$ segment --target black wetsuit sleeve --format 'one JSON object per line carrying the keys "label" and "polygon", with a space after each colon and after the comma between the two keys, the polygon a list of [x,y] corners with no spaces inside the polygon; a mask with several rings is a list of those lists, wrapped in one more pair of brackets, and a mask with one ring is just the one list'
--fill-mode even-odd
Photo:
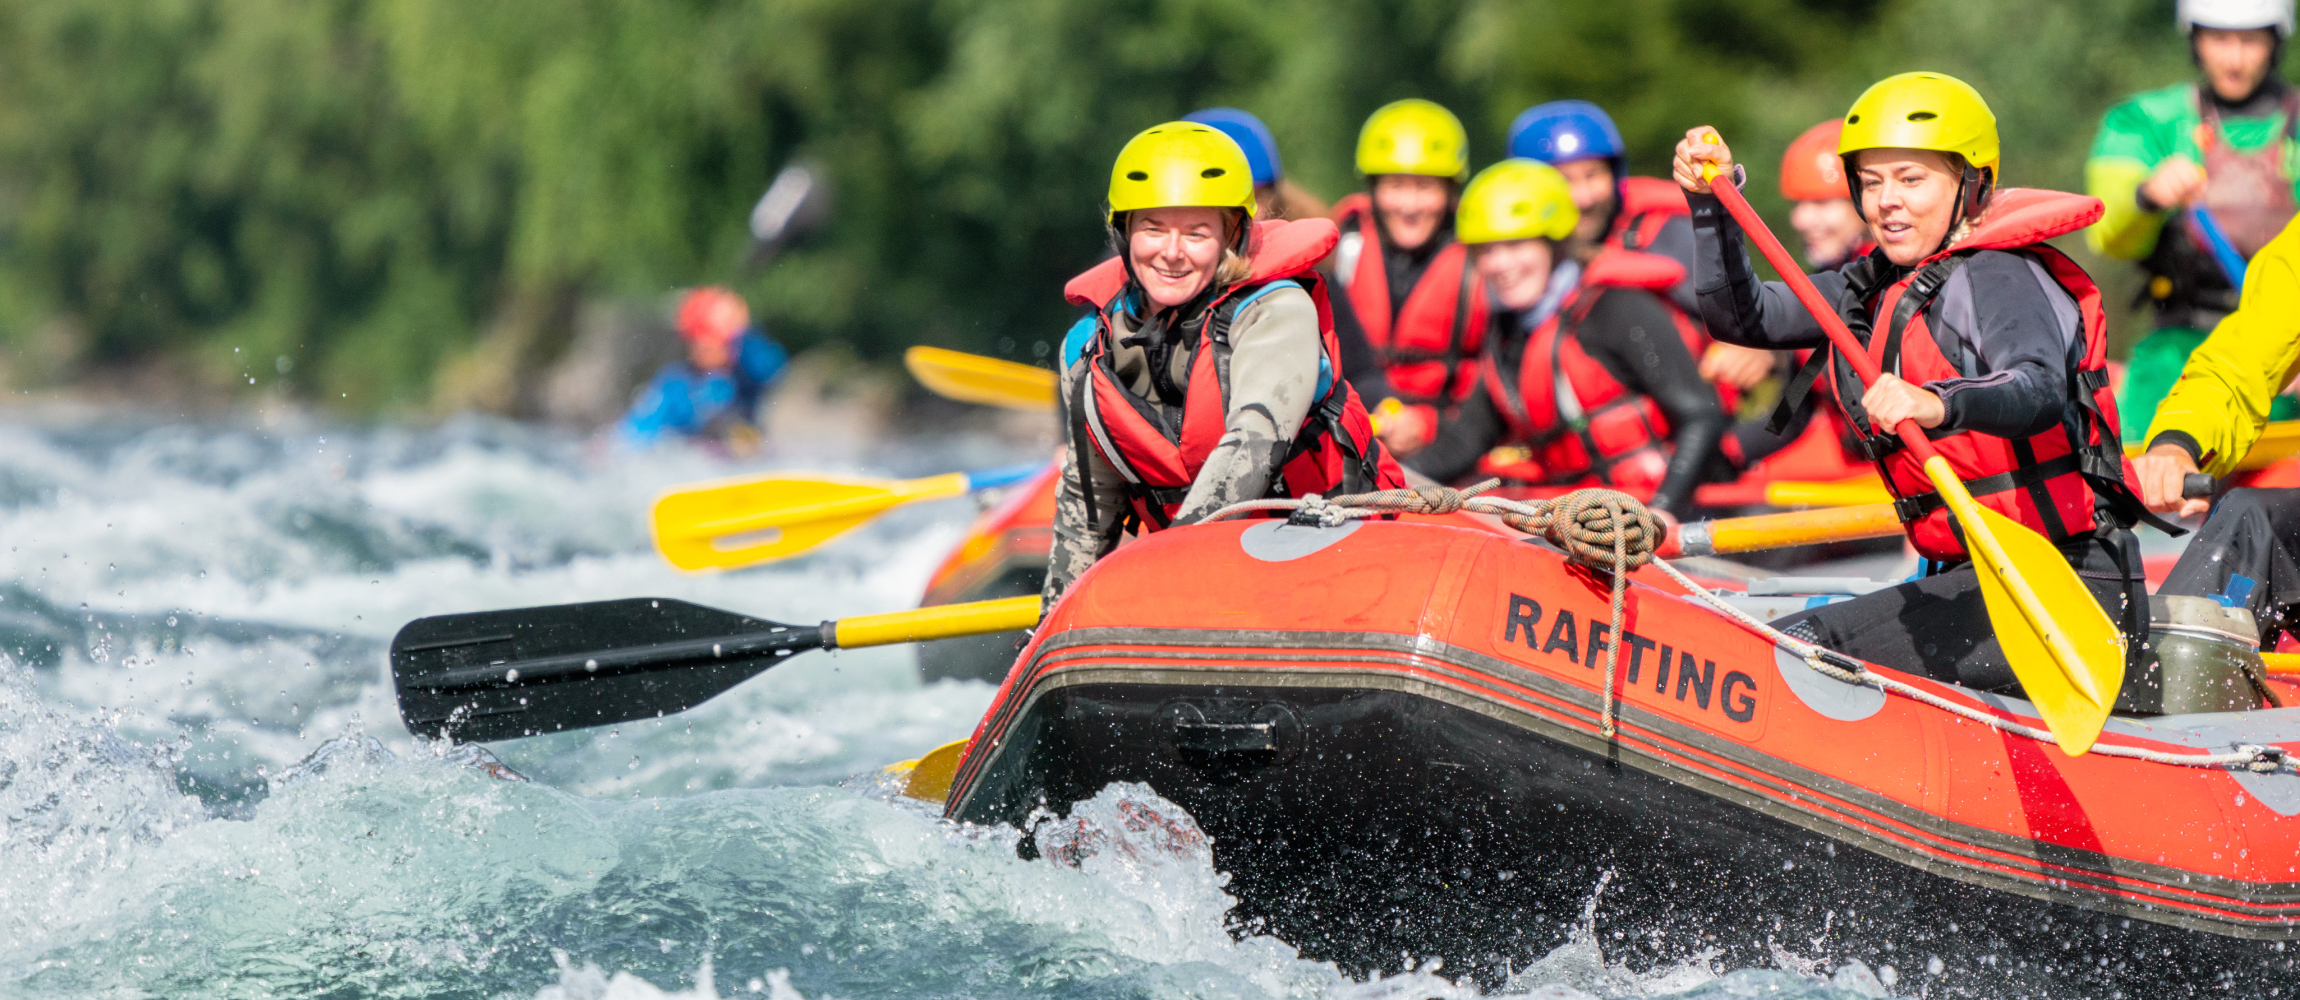
{"label": "black wetsuit sleeve", "polygon": [[1356,390],[1369,410],[1383,400],[1397,395],[1387,380],[1385,371],[1358,318],[1347,292],[1337,282],[1331,286],[1331,308],[1339,351],[1339,364],[1344,377]]}
{"label": "black wetsuit sleeve", "polygon": [[1924,386],[1940,395],[1946,408],[1943,423],[1931,431],[1932,437],[1962,430],[2015,439],[2043,432],[2060,421],[2068,394],[2068,350],[2073,330],[2068,329],[2039,279],[2024,258],[2011,253],[1984,251],[1972,256],[1958,276],[1971,282],[1974,330],[1961,332],[1965,348],[1978,356],[1980,376],[1933,381]]}
{"label": "black wetsuit sleeve", "polygon": [[[1743,346],[1782,350],[1819,347],[1827,343],[1826,335],[1784,282],[1759,282],[1752,267],[1741,230],[1713,194],[1687,194],[1692,211],[1693,256],[1692,283],[1699,316],[1711,336],[1720,341]],[[1841,272],[1829,271],[1809,276],[1824,298],[1844,309],[1847,284]]]}
{"label": "black wetsuit sleeve", "polygon": [[1693,292],[1693,270],[1694,240],[1690,218],[1683,216],[1669,216],[1646,246],[1646,251],[1675,260],[1686,269],[1687,279],[1679,282],[1669,289],[1669,296],[1676,305],[1690,315],[1698,315],[1698,304]]}
{"label": "black wetsuit sleeve", "polygon": [[1492,402],[1482,378],[1460,405],[1441,422],[1435,439],[1422,450],[1402,461],[1406,466],[1441,483],[1454,483],[1473,473],[1482,457],[1508,437],[1507,424]]}
{"label": "black wetsuit sleeve", "polygon": [[1651,506],[1680,514],[1690,510],[1692,494],[1729,423],[1715,389],[1700,378],[1697,365],[1661,300],[1644,291],[1617,289],[1606,292],[1581,323],[1577,338],[1587,353],[1632,392],[1651,397],[1673,427],[1673,451],[1668,468]]}

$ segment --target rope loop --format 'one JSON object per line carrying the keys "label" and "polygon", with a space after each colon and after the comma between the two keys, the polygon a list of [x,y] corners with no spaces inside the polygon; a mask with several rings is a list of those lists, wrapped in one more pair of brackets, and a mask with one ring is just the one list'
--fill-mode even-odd
{"label": "rope loop", "polygon": [[1499,485],[1499,479],[1490,479],[1474,486],[1458,489],[1435,484],[1412,488],[1384,490],[1332,498],[1334,503],[1340,506],[1373,510],[1389,513],[1408,513],[1438,515],[1451,514],[1470,508],[1469,500]]}
{"label": "rope loop", "polygon": [[1611,571],[1634,570],[1651,562],[1666,533],[1663,522],[1634,497],[1617,490],[1592,488],[1573,491],[1548,502],[1528,504],[1537,513],[1503,513],[1502,522],[1517,530],[1548,539],[1577,563]]}

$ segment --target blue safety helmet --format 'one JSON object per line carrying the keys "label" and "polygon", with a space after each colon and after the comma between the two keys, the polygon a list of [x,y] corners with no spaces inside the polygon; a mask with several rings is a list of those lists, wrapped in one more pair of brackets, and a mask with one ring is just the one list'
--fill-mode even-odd
{"label": "blue safety helmet", "polygon": [[1618,128],[1605,111],[1590,102],[1567,99],[1534,106],[1519,114],[1509,128],[1508,155],[1536,160],[1553,165],[1591,159],[1607,159],[1617,183],[1627,178],[1626,148]]}
{"label": "blue safety helmet", "polygon": [[1282,176],[1282,165],[1273,135],[1264,123],[1253,114],[1235,108],[1217,107],[1196,111],[1184,116],[1183,120],[1210,126],[1228,135],[1244,150],[1250,169],[1252,183],[1257,187],[1275,184]]}

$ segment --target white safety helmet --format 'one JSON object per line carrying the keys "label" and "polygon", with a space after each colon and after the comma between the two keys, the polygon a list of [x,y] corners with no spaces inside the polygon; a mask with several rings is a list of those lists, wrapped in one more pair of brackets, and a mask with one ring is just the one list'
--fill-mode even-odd
{"label": "white safety helmet", "polygon": [[2295,30],[2294,0],[2177,0],[2177,19],[2179,30],[2188,35],[2198,28],[2212,28],[2234,30],[2274,28],[2280,38],[2290,38]]}

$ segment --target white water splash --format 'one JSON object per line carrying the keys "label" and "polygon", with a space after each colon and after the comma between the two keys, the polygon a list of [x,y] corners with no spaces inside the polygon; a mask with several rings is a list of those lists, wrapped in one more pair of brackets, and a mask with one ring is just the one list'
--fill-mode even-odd
{"label": "white water splash", "polygon": [[[1076,1000],[1112,997],[1465,1000],[1478,994],[1431,969],[1359,982],[1273,938],[1229,936],[1227,884],[1190,817],[1138,786],[1108,789],[1039,834],[1061,860],[1020,861],[1015,831],[955,828],[916,804],[831,784],[967,734],[992,695],[987,684],[918,685],[907,649],[809,654],[678,717],[498,745],[504,763],[535,781],[500,781],[479,761],[409,736],[397,723],[381,652],[400,623],[425,613],[655,594],[798,622],[909,606],[972,512],[963,502],[908,509],[800,560],[751,572],[692,577],[667,569],[650,553],[642,515],[658,489],[733,472],[691,452],[597,460],[566,440],[499,424],[462,423],[437,431],[303,431],[289,436],[229,428],[124,428],[67,434],[29,429],[0,436],[0,649],[23,665],[0,678],[0,994],[51,997],[300,995],[824,1000],[894,994]],[[1630,969],[1608,962],[1587,933],[1521,966],[1506,995],[1565,1000],[1690,996],[1875,996],[1855,971]]]}

